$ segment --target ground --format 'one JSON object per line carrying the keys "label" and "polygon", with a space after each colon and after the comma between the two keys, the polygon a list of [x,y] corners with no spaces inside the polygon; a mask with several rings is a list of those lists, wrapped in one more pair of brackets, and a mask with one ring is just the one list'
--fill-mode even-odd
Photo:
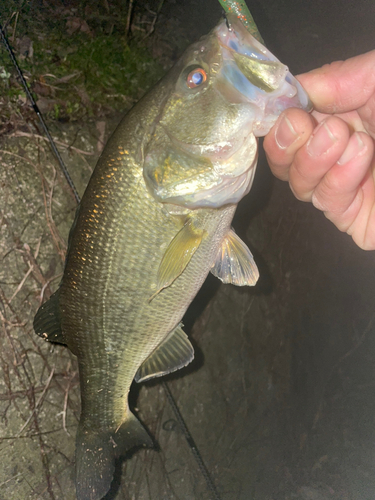
{"label": "ground", "polygon": [[[204,500],[214,498],[225,500],[373,500],[375,496],[375,399],[374,338],[375,254],[358,249],[347,235],[339,233],[315,208],[294,199],[287,185],[272,178],[262,154],[252,192],[240,203],[233,226],[253,251],[262,277],[253,290],[224,286],[210,276],[185,318],[186,329],[196,349],[196,360],[187,368],[166,379],[218,491],[216,498],[208,489],[158,380],[133,387],[132,401],[137,413],[158,442],[159,450],[140,451],[118,465],[115,481],[107,500]],[[79,413],[79,391],[76,360],[64,347],[47,344],[32,332],[32,319],[41,301],[55,289],[61,275],[68,231],[76,205],[42,135],[36,134],[33,115],[23,103],[15,80],[6,76],[15,92],[15,101],[3,92],[1,154],[0,312],[1,316],[0,437],[0,500],[45,499],[74,500],[73,477],[74,439]],[[373,48],[373,7],[368,2],[320,1],[310,3],[297,0],[269,1],[248,5],[269,48],[296,73]],[[59,102],[46,111],[51,129],[79,192],[83,191],[103,144],[120,117],[112,109],[131,105],[143,83],[138,83],[132,93],[111,92],[129,96],[99,100],[84,80],[69,84],[61,74],[53,94],[36,97]],[[152,41],[136,53],[148,65],[147,51],[161,68],[167,68],[186,45],[208,31],[216,23],[221,11],[216,1],[175,3],[171,0],[142,6],[133,22],[139,28],[142,22],[152,23],[159,4]],[[67,18],[81,30],[85,22],[96,38],[105,28],[82,3],[82,11],[68,11]],[[38,76],[36,83],[53,86],[52,80]],[[53,6],[74,9],[77,3],[57,3]],[[112,30],[127,30],[124,20]],[[109,17],[120,14],[109,4]],[[30,64],[26,74],[31,79],[35,70]],[[60,37],[75,36],[67,33],[65,24]],[[67,94],[75,94],[69,109]],[[31,64],[25,53],[21,63]],[[160,71],[154,65],[148,74]]]}

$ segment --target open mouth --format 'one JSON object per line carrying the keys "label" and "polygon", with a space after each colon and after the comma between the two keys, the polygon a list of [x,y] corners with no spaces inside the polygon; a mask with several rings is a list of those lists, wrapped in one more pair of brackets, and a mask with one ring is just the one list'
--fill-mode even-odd
{"label": "open mouth", "polygon": [[[309,112],[312,108],[312,104],[303,88],[293,75],[289,72],[288,67],[283,64],[247,31],[245,27],[236,18],[230,17],[231,29],[229,30],[224,22],[215,31],[222,50],[223,63],[219,81],[220,91],[228,98],[235,102],[251,103],[270,114],[277,115],[287,107],[299,107]],[[259,133],[254,129],[255,136],[265,135],[269,130],[263,129]]]}

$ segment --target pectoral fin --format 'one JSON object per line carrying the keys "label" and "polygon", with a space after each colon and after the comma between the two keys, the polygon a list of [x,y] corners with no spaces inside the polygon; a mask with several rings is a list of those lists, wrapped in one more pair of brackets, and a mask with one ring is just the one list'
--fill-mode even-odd
{"label": "pectoral fin", "polygon": [[135,377],[135,382],[141,382],[173,372],[189,364],[194,359],[194,350],[186,334],[182,329],[182,324],[178,325],[144,362],[138,370]]}
{"label": "pectoral fin", "polygon": [[38,310],[33,323],[35,333],[47,341],[54,342],[67,345],[61,329],[61,323],[59,305],[59,290],[57,290]]}
{"label": "pectoral fin", "polygon": [[239,286],[251,286],[255,285],[259,277],[259,272],[250,250],[242,240],[237,236],[232,229],[224,239],[211,272],[224,283],[230,283]]}
{"label": "pectoral fin", "polygon": [[162,289],[168,287],[185,269],[201,242],[205,232],[204,229],[196,228],[192,219],[189,219],[173,239],[169,245],[163,257],[158,270],[157,281],[157,286],[158,292]]}

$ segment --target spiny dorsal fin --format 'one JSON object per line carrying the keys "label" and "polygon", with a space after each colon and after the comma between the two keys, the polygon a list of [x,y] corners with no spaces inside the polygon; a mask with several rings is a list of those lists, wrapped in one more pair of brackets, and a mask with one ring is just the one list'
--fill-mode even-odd
{"label": "spiny dorsal fin", "polygon": [[255,285],[259,277],[259,272],[252,255],[245,243],[237,236],[233,230],[230,230],[228,234],[224,239],[211,272],[224,283],[228,283],[240,286],[251,286]]}
{"label": "spiny dorsal fin", "polygon": [[171,285],[176,278],[182,274],[201,242],[205,232],[204,230],[194,226],[194,221],[190,217],[183,227],[172,240],[166,250],[159,267],[157,278],[157,289],[158,291],[154,296],[161,290]]}
{"label": "spiny dorsal fin", "polygon": [[194,359],[194,350],[186,334],[182,329],[182,324],[179,324],[153,352],[144,362],[138,370],[135,377],[135,382],[141,382],[173,372],[189,364]]}
{"label": "spiny dorsal fin", "polygon": [[57,290],[39,309],[34,319],[33,325],[35,333],[47,341],[66,345],[61,328],[61,320],[59,308],[59,290]]}

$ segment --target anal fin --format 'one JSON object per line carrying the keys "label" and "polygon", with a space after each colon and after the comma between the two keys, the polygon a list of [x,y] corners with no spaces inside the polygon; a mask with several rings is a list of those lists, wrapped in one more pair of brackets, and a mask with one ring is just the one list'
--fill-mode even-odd
{"label": "anal fin", "polygon": [[142,382],[152,378],[162,376],[175,371],[189,364],[194,359],[194,350],[186,334],[182,329],[182,324],[179,324],[151,354],[144,362],[137,371],[135,378],[135,382]]}
{"label": "anal fin", "polygon": [[33,325],[35,333],[47,341],[54,342],[66,345],[66,343],[61,328],[61,320],[59,306],[59,290],[58,290],[43,304],[42,304],[38,310],[34,319]]}
{"label": "anal fin", "polygon": [[215,276],[219,278],[224,283],[228,283],[240,286],[251,286],[255,285],[259,277],[259,271],[252,255],[249,249],[246,245],[236,234],[232,229],[224,239],[211,272]]}

